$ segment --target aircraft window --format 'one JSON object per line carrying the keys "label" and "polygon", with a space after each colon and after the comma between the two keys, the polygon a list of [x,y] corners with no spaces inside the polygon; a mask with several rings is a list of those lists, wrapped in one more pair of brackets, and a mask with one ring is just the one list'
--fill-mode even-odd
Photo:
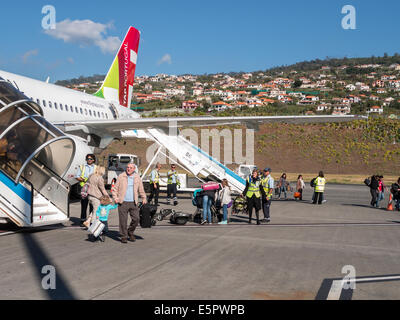
{"label": "aircraft window", "polygon": [[38,105],[40,105],[40,100],[38,99],[36,100]]}
{"label": "aircraft window", "polygon": [[83,109],[85,110],[85,115],[88,115],[88,113],[87,109]]}
{"label": "aircraft window", "polygon": [[56,109],[58,109],[57,103],[54,103],[55,110]]}
{"label": "aircraft window", "polygon": [[74,111],[72,106],[70,106],[71,113],[72,112]]}
{"label": "aircraft window", "polygon": [[46,102],[47,101],[43,100],[43,106],[46,107]]}
{"label": "aircraft window", "polygon": [[79,107],[75,107],[76,114],[77,113],[79,113],[78,108]]}
{"label": "aircraft window", "polygon": [[53,102],[49,101],[49,107],[52,108],[52,103]]}
{"label": "aircraft window", "polygon": [[104,118],[104,113],[102,111],[101,116],[102,114],[102,118]]}
{"label": "aircraft window", "polygon": [[83,114],[83,111],[81,107],[80,109],[80,113]]}
{"label": "aircraft window", "polygon": [[90,109],[89,111],[89,115],[92,116],[92,113]]}
{"label": "aircraft window", "polygon": [[60,110],[63,110],[63,106],[60,102]]}
{"label": "aircraft window", "polygon": [[108,119],[108,116],[106,112],[105,117],[106,115],[106,119]]}
{"label": "aircraft window", "polygon": [[101,116],[99,110],[98,112],[98,116],[100,119]]}

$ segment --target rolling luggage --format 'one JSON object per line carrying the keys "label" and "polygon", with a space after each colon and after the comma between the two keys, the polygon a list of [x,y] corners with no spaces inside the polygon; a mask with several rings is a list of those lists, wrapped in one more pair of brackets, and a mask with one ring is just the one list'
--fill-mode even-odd
{"label": "rolling luggage", "polygon": [[159,213],[156,215],[156,219],[159,221],[161,221],[169,215],[175,212],[173,209],[161,209]]}
{"label": "rolling luggage", "polygon": [[181,212],[176,212],[174,211],[171,216],[170,218],[170,222],[174,224],[183,225],[185,225],[190,219],[192,215],[190,214],[185,213]]}
{"label": "rolling luggage", "polygon": [[93,236],[97,238],[101,233],[105,226],[100,220],[96,219],[90,226],[88,229],[88,232],[92,234]]}
{"label": "rolling luggage", "polygon": [[143,228],[151,228],[152,225],[155,225],[155,221],[154,217],[156,213],[157,209],[157,206],[148,204],[147,204],[140,206],[140,226]]}

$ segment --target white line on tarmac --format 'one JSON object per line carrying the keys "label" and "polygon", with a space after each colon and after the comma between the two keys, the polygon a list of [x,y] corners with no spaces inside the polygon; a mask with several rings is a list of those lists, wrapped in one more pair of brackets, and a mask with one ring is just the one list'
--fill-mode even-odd
{"label": "white line on tarmac", "polygon": [[342,290],[344,284],[344,280],[336,280],[332,282],[332,284],[331,288],[327,297],[327,300],[339,300]]}
{"label": "white line on tarmac", "polygon": [[400,280],[400,276],[385,276],[383,277],[375,277],[359,278],[336,280],[333,281],[329,292],[327,298],[327,300],[339,300],[345,283],[349,283],[353,282],[357,283],[366,282],[371,282]]}

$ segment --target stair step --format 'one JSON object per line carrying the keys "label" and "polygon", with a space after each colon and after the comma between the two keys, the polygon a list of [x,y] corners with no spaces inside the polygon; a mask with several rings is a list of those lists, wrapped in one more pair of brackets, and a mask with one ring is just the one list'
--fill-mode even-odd
{"label": "stair step", "polygon": [[34,207],[33,214],[35,216],[43,215],[47,215],[58,214],[59,212],[58,210],[53,207],[54,208],[48,207]]}

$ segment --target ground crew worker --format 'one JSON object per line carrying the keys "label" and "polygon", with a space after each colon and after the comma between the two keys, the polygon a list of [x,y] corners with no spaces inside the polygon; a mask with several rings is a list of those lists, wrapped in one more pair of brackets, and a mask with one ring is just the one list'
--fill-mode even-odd
{"label": "ground crew worker", "polygon": [[322,171],[320,171],[318,176],[315,180],[313,204],[316,204],[318,200],[318,204],[322,204],[323,199],[323,195],[325,187],[326,181],[324,177],[324,175]]}
{"label": "ground crew worker", "polygon": [[159,193],[159,171],[161,168],[161,164],[159,163],[157,163],[155,167],[151,172],[150,177],[150,192],[151,192],[148,200],[150,204],[154,196],[154,203],[157,207],[158,203]]}
{"label": "ground crew worker", "polygon": [[264,217],[263,221],[266,222],[270,222],[270,207],[272,199],[272,197],[274,189],[274,180],[270,174],[271,170],[268,166],[267,168],[265,168],[263,172],[263,176],[261,179],[261,183],[265,193],[265,197],[262,198],[262,207],[264,215]]}
{"label": "ground crew worker", "polygon": [[[87,163],[79,166],[75,179],[79,182],[79,194],[85,185],[88,180],[89,176],[95,171],[96,167],[95,163],[96,159],[95,155],[93,154],[88,154],[87,153],[86,158]],[[84,226],[83,223],[87,218],[87,212],[88,204],[89,206],[89,213],[93,213],[93,208],[92,204],[89,205],[89,201],[88,196],[84,197],[81,197],[81,226]]]}
{"label": "ground crew worker", "polygon": [[167,203],[169,206],[170,202],[170,197],[172,193],[173,195],[173,203],[175,207],[178,203],[176,193],[177,195],[177,188],[180,184],[179,178],[177,173],[175,164],[171,164],[171,170],[168,171],[167,176],[168,177],[167,184]]}
{"label": "ground crew worker", "polygon": [[254,169],[251,176],[248,177],[246,181],[246,187],[243,193],[246,197],[247,201],[247,205],[249,217],[249,224],[253,223],[252,222],[252,215],[253,207],[255,208],[257,221],[257,225],[260,225],[259,216],[259,211],[261,208],[261,197],[265,197],[265,193],[260,180],[257,169]]}

